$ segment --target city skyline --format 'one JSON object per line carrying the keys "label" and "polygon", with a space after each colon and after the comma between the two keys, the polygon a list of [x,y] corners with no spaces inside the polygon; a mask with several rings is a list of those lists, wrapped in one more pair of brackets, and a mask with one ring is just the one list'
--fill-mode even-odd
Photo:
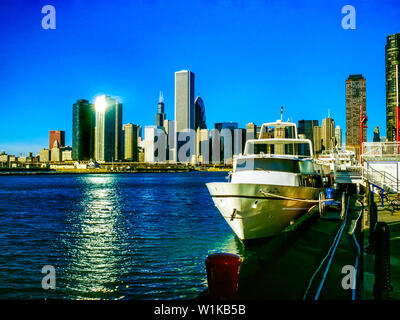
{"label": "city skyline", "polygon": [[[260,123],[278,120],[280,105],[284,106],[284,118],[296,122],[303,119],[324,119],[330,109],[336,124],[345,129],[346,114],[344,80],[351,74],[363,74],[368,81],[367,88],[368,141],[372,141],[373,129],[377,125],[382,133],[386,132],[385,49],[386,37],[400,31],[400,22],[394,18],[400,11],[397,2],[374,3],[354,1],[358,23],[355,30],[344,30],[341,25],[343,3],[329,4],[300,3],[295,6],[287,2],[266,4],[261,1],[255,1],[248,5],[241,1],[230,6],[221,1],[204,4],[197,2],[190,4],[157,1],[151,4],[137,3],[126,8],[100,1],[97,5],[85,3],[83,13],[79,4],[69,5],[55,0],[54,5],[57,11],[57,28],[53,30],[41,30],[41,6],[23,1],[14,5],[2,4],[5,12],[16,12],[19,20],[13,24],[7,16],[1,23],[3,29],[16,28],[12,35],[3,34],[3,58],[0,65],[3,75],[0,91],[5,98],[0,135],[0,149],[12,154],[35,153],[48,144],[48,133],[52,130],[66,131],[66,145],[72,145],[72,128],[71,105],[80,99],[88,99],[91,103],[100,93],[119,97],[124,106],[124,123],[131,122],[145,126],[153,123],[159,90],[164,92],[165,113],[170,121],[174,112],[174,71],[186,69],[196,73],[196,89],[194,96],[201,96],[206,104],[207,126],[212,128],[215,123],[233,121],[243,128],[250,122]],[[185,18],[175,25],[175,11],[197,10],[197,19]],[[100,50],[92,51],[102,37],[124,50],[114,51],[114,46],[100,46]],[[87,19],[76,24],[72,23],[78,14],[87,14]],[[120,16],[120,20],[106,23],[104,18],[110,15]],[[164,22],[150,26],[150,22],[161,16],[165,17]],[[16,123],[22,124],[23,130],[11,131]],[[155,45],[165,49],[152,54]],[[140,17],[144,12],[153,19]],[[98,21],[94,24],[94,17],[98,17],[102,24]],[[71,50],[82,45],[82,50]],[[323,76],[325,81],[314,81]],[[171,42],[176,46],[168,49]],[[128,19],[131,13],[135,19]],[[372,17],[376,23],[370,24]]]}

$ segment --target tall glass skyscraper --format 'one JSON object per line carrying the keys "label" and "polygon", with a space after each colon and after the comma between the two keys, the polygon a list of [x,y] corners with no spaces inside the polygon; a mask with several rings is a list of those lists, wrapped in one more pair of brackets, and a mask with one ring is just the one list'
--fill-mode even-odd
{"label": "tall glass skyscraper", "polygon": [[195,100],[195,129],[205,129],[207,128],[206,121],[205,108],[203,100],[200,96],[196,96],[198,97]]}
{"label": "tall glass skyscraper", "polygon": [[386,78],[386,117],[387,137],[386,137],[388,141],[396,141],[396,106],[399,102],[397,100],[399,96],[400,86],[400,33],[396,34],[390,35],[387,38],[387,42],[385,48],[385,56]]}
{"label": "tall glass skyscraper", "polygon": [[108,162],[122,160],[123,158],[123,144],[122,121],[122,104],[112,97],[104,95],[97,97],[95,104],[96,114],[95,143],[95,159],[98,161]]}
{"label": "tall glass skyscraper", "polygon": [[87,160],[91,159],[94,155],[94,144],[95,122],[95,112],[94,105],[88,102],[90,101],[83,99],[79,99],[73,106],[73,117],[72,140],[72,160]]}

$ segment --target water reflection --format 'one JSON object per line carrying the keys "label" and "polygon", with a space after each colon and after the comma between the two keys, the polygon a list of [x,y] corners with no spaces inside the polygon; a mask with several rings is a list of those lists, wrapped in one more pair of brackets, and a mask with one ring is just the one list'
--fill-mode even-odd
{"label": "water reflection", "polygon": [[65,287],[67,296],[72,295],[76,298],[118,298],[122,296],[116,292],[123,283],[121,279],[123,276],[125,255],[127,251],[123,240],[126,236],[126,226],[122,212],[118,186],[116,176],[107,175],[103,176],[84,176],[80,178],[82,194],[80,199],[70,212],[66,220],[66,229],[62,241],[66,249],[66,257],[68,265],[65,269]]}

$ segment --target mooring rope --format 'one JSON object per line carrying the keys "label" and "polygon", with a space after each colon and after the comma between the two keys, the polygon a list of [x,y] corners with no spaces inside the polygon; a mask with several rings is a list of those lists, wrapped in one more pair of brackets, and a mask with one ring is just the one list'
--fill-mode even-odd
{"label": "mooring rope", "polygon": [[334,199],[316,200],[306,199],[302,199],[287,197],[271,193],[266,192],[260,189],[259,191],[264,195],[266,196],[270,196],[287,200],[299,201],[304,202],[318,203],[323,202],[333,201]]}

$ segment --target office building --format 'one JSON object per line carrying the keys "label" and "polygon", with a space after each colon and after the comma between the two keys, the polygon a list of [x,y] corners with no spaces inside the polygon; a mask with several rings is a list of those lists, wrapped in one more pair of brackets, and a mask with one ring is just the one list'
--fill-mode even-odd
{"label": "office building", "polygon": [[245,145],[246,141],[246,129],[238,128],[233,131],[233,141],[234,145],[233,150],[233,154],[236,155],[243,154],[244,152]]}
{"label": "office building", "polygon": [[60,162],[62,160],[61,155],[61,150],[60,145],[58,141],[59,140],[54,140],[53,146],[51,150],[51,161],[54,162]]}
{"label": "office building", "polygon": [[320,126],[314,126],[313,129],[313,138],[314,154],[318,154],[322,152],[323,148],[322,147],[322,127]]}
{"label": "office building", "polygon": [[195,98],[195,126],[195,130],[200,129],[205,129],[207,128],[206,121],[205,108],[204,103],[201,97],[200,96],[197,96],[196,100]]}
{"label": "office building", "polygon": [[60,148],[61,147],[65,146],[65,131],[59,130],[54,130],[49,132],[49,149],[52,149],[54,145],[54,141],[57,140],[59,144]]}
{"label": "office building", "polygon": [[343,147],[342,146],[342,130],[340,126],[336,126],[335,131],[335,138],[336,146],[339,148]]}
{"label": "office building", "polygon": [[145,126],[144,149],[144,161],[151,163],[162,162],[166,162],[166,150],[167,143],[166,134],[163,128],[155,126]]}
{"label": "office building", "polygon": [[72,140],[72,156],[73,160],[89,160],[94,157],[94,149],[95,127],[95,106],[88,101],[84,99],[79,99],[73,106],[73,117]]}
{"label": "office building", "polygon": [[123,157],[122,148],[123,150],[123,143],[122,139],[123,135],[122,130],[122,104],[112,97],[103,95],[96,98],[95,106],[96,112],[95,143],[95,160],[102,162],[121,161]]}
{"label": "office building", "polygon": [[[359,153],[360,141],[360,116],[366,116],[366,79],[360,74],[355,75],[350,75],[346,81],[346,149],[354,151]],[[362,133],[364,143],[366,140],[366,129],[364,128]]]}
{"label": "office building", "polygon": [[385,58],[386,80],[386,126],[387,130],[386,137],[388,141],[396,141],[396,106],[399,106],[400,77],[400,33],[396,34],[392,34],[387,37],[387,42],[385,46]]}
{"label": "office building", "polygon": [[376,126],[374,131],[373,138],[373,142],[381,142],[380,134],[379,129],[379,128],[380,127]]}
{"label": "office building", "polygon": [[138,145],[137,140],[138,136],[137,129],[137,125],[131,124],[133,123],[130,123],[123,125],[124,147],[124,160],[126,161],[137,162],[138,160]]}
{"label": "office building", "polygon": [[175,153],[175,141],[176,137],[175,132],[175,121],[167,120],[168,119],[164,120],[164,128],[167,135],[167,160],[172,161],[174,161],[175,157],[174,155]]}
{"label": "office building", "polygon": [[332,152],[335,146],[335,124],[334,120],[330,117],[328,116],[327,118],[323,119],[322,124],[321,130],[322,132],[322,149],[328,153]]}
{"label": "office building", "polygon": [[198,163],[203,164],[209,164],[211,161],[211,154],[212,152],[211,147],[210,134],[208,129],[202,129],[198,128],[196,136],[197,140],[197,149],[196,147],[198,154]]}
{"label": "office building", "polygon": [[[304,120],[304,119],[298,121],[298,126],[297,126],[299,138],[301,134],[304,139],[308,139],[311,140],[312,146],[315,153],[314,138],[314,127],[319,125],[319,121],[317,120]],[[309,145],[305,144],[304,145],[300,145],[300,153],[304,155],[310,154]]]}
{"label": "office building", "polygon": [[184,156],[188,152],[181,153],[179,152],[181,147],[186,144],[189,136],[193,135],[190,131],[195,131],[195,118],[194,95],[194,73],[187,70],[180,71],[175,72],[175,125],[176,143],[175,160],[178,161],[179,154],[181,155],[180,162],[189,162],[193,155],[195,155],[195,148],[190,148],[188,157]]}
{"label": "office building", "polygon": [[219,132],[220,136],[220,143],[221,161],[222,161],[226,164],[232,164],[233,153],[234,143],[234,131],[239,128],[238,127],[238,123],[234,122],[225,122],[221,123],[215,123],[215,129]]}
{"label": "office building", "polygon": [[49,162],[51,159],[51,153],[50,149],[46,149],[44,148],[40,150],[40,152],[39,156],[40,162]]}

